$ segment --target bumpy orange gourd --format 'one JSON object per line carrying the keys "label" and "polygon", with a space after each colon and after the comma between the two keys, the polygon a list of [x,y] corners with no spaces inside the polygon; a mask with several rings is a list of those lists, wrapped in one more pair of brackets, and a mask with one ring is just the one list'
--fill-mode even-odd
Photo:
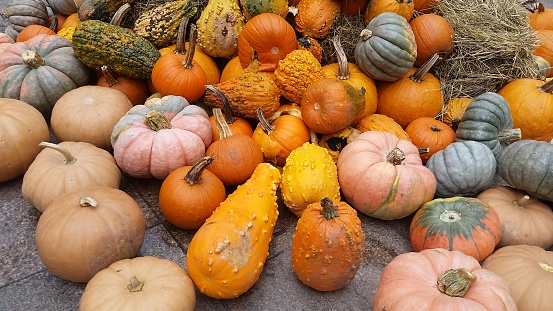
{"label": "bumpy orange gourd", "polygon": [[[222,104],[221,104],[224,115],[224,120],[233,134],[241,134],[249,136],[253,136],[253,130],[251,125],[249,121],[243,118],[234,117],[228,98],[221,93],[221,91],[212,85],[207,85],[206,89],[214,93],[219,93],[219,97],[221,100]],[[212,140],[213,142],[220,139],[220,134],[217,128],[216,120],[215,115],[211,115],[209,118],[210,123],[212,127]]]}
{"label": "bumpy orange gourd", "polygon": [[297,6],[298,12],[294,18],[295,28],[298,33],[303,36],[307,36],[318,39],[325,38],[328,34],[340,12],[341,8],[341,3],[337,0],[301,0]]}
{"label": "bumpy orange gourd", "polygon": [[276,191],[280,183],[281,178],[279,170],[270,164],[261,162],[247,181],[241,185],[223,202],[197,231],[191,241],[187,251],[186,262],[189,273],[196,287],[204,294],[210,297],[221,299],[229,299],[238,297],[250,289],[259,278],[268,255],[269,245],[272,238],[273,230],[279,214],[278,209]]}

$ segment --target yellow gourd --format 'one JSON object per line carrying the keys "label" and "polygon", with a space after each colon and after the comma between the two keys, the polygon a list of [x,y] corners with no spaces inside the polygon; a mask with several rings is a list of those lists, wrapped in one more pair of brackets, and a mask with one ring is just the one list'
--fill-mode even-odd
{"label": "yellow gourd", "polygon": [[337,168],[335,163],[328,150],[315,144],[307,142],[300,147],[294,149],[286,159],[286,163],[283,168],[281,190],[283,200],[285,204],[296,216],[300,217],[309,204],[319,202],[326,197],[334,201],[340,201],[340,191],[337,174]]}
{"label": "yellow gourd", "polygon": [[295,50],[287,54],[287,55],[284,59],[279,61],[277,69],[274,72],[275,76],[274,79],[282,95],[293,103],[300,104],[303,94],[307,88],[312,82],[325,78],[321,65],[312,53],[306,50]]}
{"label": "yellow gourd", "polygon": [[191,278],[199,291],[210,297],[220,299],[229,299],[238,297],[252,287],[259,278],[268,254],[269,244],[271,240],[274,227],[278,217],[278,211],[276,191],[280,183],[281,178],[280,171],[269,163],[262,163],[257,166],[250,178],[229,195],[198,230],[190,242],[187,253],[187,267]]}

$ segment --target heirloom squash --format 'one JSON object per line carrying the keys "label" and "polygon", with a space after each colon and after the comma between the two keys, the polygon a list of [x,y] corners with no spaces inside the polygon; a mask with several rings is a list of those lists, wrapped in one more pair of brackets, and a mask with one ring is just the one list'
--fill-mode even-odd
{"label": "heirloom squash", "polygon": [[399,219],[408,216],[425,203],[432,199],[436,190],[436,179],[430,170],[423,165],[417,147],[409,141],[401,139],[391,133],[374,131],[369,131],[360,134],[341,151],[337,164],[338,178],[343,195],[348,203],[359,211],[369,216],[385,220]]}
{"label": "heirloom squash", "polygon": [[269,245],[272,238],[273,230],[279,214],[278,209],[276,191],[280,183],[281,178],[279,170],[270,164],[266,163],[260,163],[245,183],[238,186],[195,233],[187,249],[186,260],[187,267],[191,278],[200,292],[210,297],[221,299],[230,299],[238,297],[250,289],[258,280],[268,255]]}
{"label": "heirloom squash", "polygon": [[406,127],[405,131],[408,135],[412,143],[420,149],[428,148],[428,152],[419,154],[424,164],[425,164],[433,154],[443,149],[455,141],[455,131],[441,121],[428,117],[422,117],[414,120]]}
{"label": "heirloom squash", "polygon": [[412,31],[406,19],[396,13],[389,12],[385,12],[376,16],[360,33],[358,42],[355,47],[354,55],[356,63],[366,75],[373,79],[381,81],[395,81],[406,75],[413,66],[417,56],[416,42]]}
{"label": "heirloom squash", "polygon": [[19,34],[26,26],[33,25],[38,25],[47,26],[49,23],[47,6],[44,1],[28,0],[13,0],[8,3],[4,2],[5,6],[2,11],[2,16],[5,21],[5,28],[3,32],[8,35],[14,40],[16,40]]}
{"label": "heirloom squash", "polygon": [[295,30],[302,36],[308,36],[317,39],[322,39],[326,37],[333,26],[340,13],[341,5],[339,0],[301,0],[297,6],[297,13],[294,17]]}
{"label": "heirloom squash", "polygon": [[281,192],[284,204],[299,218],[302,214],[309,204],[319,202],[326,197],[334,201],[340,201],[340,186],[338,182],[337,167],[327,150],[313,143],[307,142],[301,146],[293,150],[288,157],[282,171]]}
{"label": "heirloom squash", "polygon": [[424,249],[439,248],[461,251],[481,262],[493,252],[501,237],[501,229],[499,217],[495,210],[485,202],[475,198],[463,197],[453,197],[444,199],[434,199],[422,205],[415,214],[410,224],[410,238],[413,251],[420,251]]}
{"label": "heirloom squash", "polygon": [[308,205],[296,225],[296,230],[292,237],[291,261],[293,270],[303,284],[320,291],[333,291],[347,286],[357,273],[363,258],[365,237],[361,225],[361,221],[357,215],[357,211],[345,202],[335,201],[325,197],[321,201]]}
{"label": "heirloom squash", "polygon": [[134,177],[165,179],[170,172],[179,167],[193,164],[205,155],[205,150],[212,142],[212,131],[208,116],[204,109],[198,106],[190,104],[184,97],[169,95],[161,98],[151,98],[142,105],[134,106],[124,115],[114,127],[111,136],[111,141],[114,151],[114,156],[119,167],[125,172]]}
{"label": "heirloom squash", "polygon": [[261,14],[266,13],[271,13],[279,16],[285,18],[289,11],[288,0],[240,0],[240,5],[245,18],[246,22],[250,20],[254,17]]}
{"label": "heirloom squash", "polygon": [[109,187],[85,187],[59,196],[55,198],[41,216],[36,226],[35,241],[39,256],[43,264],[55,275],[63,279],[75,282],[87,282],[98,272],[119,260],[127,258],[134,258],[138,253],[144,241],[146,225],[145,219],[140,206],[132,197],[121,190]]}
{"label": "heirloom squash", "polygon": [[0,98],[0,142],[0,183],[11,180],[24,174],[42,149],[38,144],[42,141],[47,141],[51,138],[46,121],[37,109],[21,100]]}
{"label": "heirloom squash", "polygon": [[83,188],[97,186],[120,188],[121,172],[111,154],[105,150],[88,143],[67,141],[56,144],[42,142],[38,145],[45,148],[35,158],[24,175],[21,188],[23,198],[42,213],[52,201],[63,194]]}
{"label": "heirloom squash", "polygon": [[[148,256],[144,256],[131,259],[122,259],[101,270],[88,282],[80,299],[79,311],[119,310],[152,311],[194,311],[196,303],[196,295],[194,285],[187,273],[181,266],[172,260]],[[151,299],[151,297],[163,297],[163,300]]]}
{"label": "heirloom squash", "polygon": [[455,310],[469,310],[492,311],[500,310],[509,311],[517,311],[517,306],[511,296],[508,284],[498,275],[482,267],[476,259],[459,251],[451,251],[441,248],[437,248],[401,254],[397,256],[383,269],[374,298],[373,310],[401,310],[422,311]]}
{"label": "heirloom squash", "polygon": [[82,0],[77,8],[77,12],[81,21],[94,20],[98,20],[106,22],[109,22],[116,13],[117,10],[125,4],[135,3],[135,0]]}
{"label": "heirloom squash", "polygon": [[368,4],[365,13],[364,17],[364,21],[365,25],[369,25],[370,21],[380,14],[388,12],[394,13],[399,15],[403,17],[406,21],[410,21],[415,9],[415,5],[413,0],[371,0]]}
{"label": "heirloom squash", "polygon": [[4,51],[4,50],[15,42],[11,37],[4,33],[0,33],[0,56]]}

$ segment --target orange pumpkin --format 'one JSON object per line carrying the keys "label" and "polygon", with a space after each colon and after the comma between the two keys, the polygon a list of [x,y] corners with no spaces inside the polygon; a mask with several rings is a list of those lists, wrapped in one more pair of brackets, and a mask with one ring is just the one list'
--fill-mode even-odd
{"label": "orange pumpkin", "polygon": [[55,35],[56,33],[51,28],[44,26],[36,24],[31,24],[33,25],[26,26],[19,34],[16,40],[16,42],[22,42],[26,41],[35,36],[40,34]]}
{"label": "orange pumpkin", "polygon": [[340,9],[341,5],[339,0],[302,0],[297,6],[297,13],[294,17],[294,23],[296,31],[302,36],[308,36],[317,39],[322,39],[326,37],[340,13]]}
{"label": "orange pumpkin", "polygon": [[[220,90],[215,87],[211,85],[207,85],[205,88],[217,94],[218,98],[220,98],[222,102],[222,109],[224,113],[224,119],[229,127],[233,134],[241,134],[249,136],[253,136],[253,130],[251,125],[249,121],[243,118],[234,117],[227,97],[222,94]],[[215,117],[213,114],[209,119],[213,132],[212,137],[212,141],[220,140],[220,134],[217,128]]]}
{"label": "orange pumpkin", "polygon": [[545,8],[541,3],[537,9],[532,12],[528,12],[530,27],[537,31],[545,29],[549,30],[553,30],[553,8]]}
{"label": "orange pumpkin", "polygon": [[123,76],[117,76],[105,65],[100,68],[103,74],[98,80],[97,83],[98,86],[106,87],[118,90],[125,94],[130,101],[134,105],[144,104],[144,103],[150,94],[150,91],[147,85],[146,80],[142,79],[138,79],[130,78]]}
{"label": "orange pumpkin", "polygon": [[[549,64],[553,64],[553,30],[543,29],[537,31],[537,37],[540,43],[538,47],[534,51],[535,56],[540,56],[546,60]],[[550,72],[548,76],[552,75]]]}
{"label": "orange pumpkin", "polygon": [[412,0],[371,0],[368,5],[366,10],[364,19],[365,25],[368,25],[370,21],[378,15],[385,12],[390,12],[395,13],[403,17],[408,21],[410,20],[415,10],[415,6]]}
{"label": "orange pumpkin", "polygon": [[81,21],[78,13],[73,13],[67,17],[62,25],[61,29],[65,28],[74,27],[78,25]]}
{"label": "orange pumpkin", "polygon": [[347,16],[356,16],[364,14],[366,10],[369,0],[340,0],[341,8],[341,13]]}
{"label": "orange pumpkin", "polygon": [[414,66],[419,67],[435,53],[439,54],[441,59],[446,58],[451,52],[453,47],[454,33],[448,21],[440,15],[430,13],[420,15],[412,19],[409,23],[413,32],[417,49],[417,57]]}
{"label": "orange pumpkin", "polygon": [[440,121],[429,117],[422,117],[414,120],[407,126],[405,130],[411,140],[412,143],[420,149],[423,148],[428,148],[428,152],[419,154],[424,164],[436,152],[443,149],[447,146],[455,141],[456,134],[451,127]]}
{"label": "orange pumpkin", "polygon": [[374,131],[388,132],[396,136],[401,139],[410,140],[409,136],[401,126],[391,118],[385,115],[381,114],[373,114],[362,118],[354,128],[361,132]]}
{"label": "orange pumpkin", "polygon": [[421,13],[428,13],[432,12],[432,10],[439,2],[439,0],[416,0],[414,3],[414,10]]}

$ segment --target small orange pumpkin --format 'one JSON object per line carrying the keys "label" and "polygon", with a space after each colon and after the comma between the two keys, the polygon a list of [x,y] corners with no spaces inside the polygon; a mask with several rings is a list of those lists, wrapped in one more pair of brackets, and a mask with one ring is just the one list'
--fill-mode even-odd
{"label": "small orange pumpkin", "polygon": [[35,24],[31,24],[33,25],[26,26],[19,34],[16,40],[16,42],[22,42],[26,41],[35,36],[40,34],[55,35],[56,33],[51,28],[41,25]]}
{"label": "small orange pumpkin", "polygon": [[[206,88],[212,92],[217,93],[222,102],[222,109],[224,113],[224,117],[225,121],[229,127],[233,134],[241,134],[249,136],[253,136],[253,130],[251,125],[249,121],[243,118],[238,118],[233,116],[231,107],[227,97],[223,95],[221,95],[221,91],[215,87],[211,85],[207,85]],[[214,115],[211,115],[209,119],[212,126],[212,141],[220,140],[220,134],[217,129],[215,117]]]}
{"label": "small orange pumpkin", "polygon": [[136,79],[123,76],[117,76],[105,65],[100,68],[103,74],[98,80],[97,83],[98,86],[106,87],[118,90],[125,94],[132,104],[133,106],[143,104],[146,100],[150,94],[150,90],[149,90],[145,79]]}
{"label": "small orange pumpkin", "polygon": [[420,149],[428,148],[428,152],[420,153],[420,157],[424,163],[435,153],[443,149],[455,141],[456,133],[451,127],[440,121],[430,117],[422,117],[414,120],[404,129],[410,138],[412,143]]}

